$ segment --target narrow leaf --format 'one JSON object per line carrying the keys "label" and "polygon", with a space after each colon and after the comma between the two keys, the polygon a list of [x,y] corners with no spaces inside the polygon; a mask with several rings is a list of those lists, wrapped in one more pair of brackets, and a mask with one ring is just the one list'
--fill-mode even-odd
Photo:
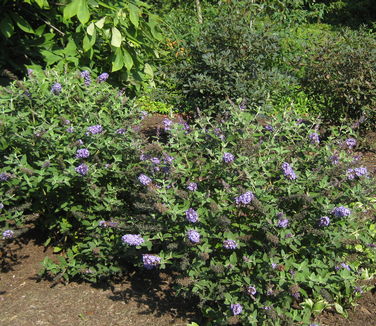
{"label": "narrow leaf", "polygon": [[120,70],[123,67],[124,63],[123,56],[121,48],[118,48],[115,52],[115,59],[112,63],[112,72]]}
{"label": "narrow leaf", "polygon": [[132,67],[134,62],[132,57],[127,50],[124,49],[124,54],[123,52],[124,58],[124,64],[128,71],[130,71]]}
{"label": "narrow leaf", "polygon": [[139,8],[133,4],[131,3],[129,3],[130,19],[133,25],[137,28],[139,24]]}

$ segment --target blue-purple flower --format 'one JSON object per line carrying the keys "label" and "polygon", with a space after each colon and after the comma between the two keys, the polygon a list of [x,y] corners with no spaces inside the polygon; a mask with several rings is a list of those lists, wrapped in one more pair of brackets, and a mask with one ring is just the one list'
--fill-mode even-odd
{"label": "blue-purple flower", "polygon": [[160,159],[156,157],[152,157],[150,160],[151,163],[156,164],[160,164],[161,163]]}
{"label": "blue-purple flower", "polygon": [[330,222],[330,218],[327,216],[323,216],[325,217],[321,217],[319,221],[319,225],[320,227],[324,227],[329,226]]}
{"label": "blue-purple flower", "polygon": [[353,168],[348,169],[346,173],[348,180],[354,180],[355,178],[359,178],[363,176],[367,176],[368,172],[367,168],[365,167],[358,167],[360,168],[356,168],[352,169]]}
{"label": "blue-purple flower", "polygon": [[4,208],[4,204],[0,202],[0,210]]}
{"label": "blue-purple flower", "polygon": [[330,158],[331,162],[333,165],[337,165],[339,162],[339,156],[337,155],[332,155]]}
{"label": "blue-purple flower", "polygon": [[127,131],[123,128],[120,128],[116,130],[116,134],[123,134]]}
{"label": "blue-purple flower", "polygon": [[242,313],[243,309],[242,305],[240,304],[231,304],[231,307],[230,305],[233,315],[238,315]]}
{"label": "blue-purple flower", "polygon": [[84,78],[84,83],[87,87],[88,86],[92,83],[91,82],[90,72],[86,70],[85,70],[81,72],[80,76],[83,78]]}
{"label": "blue-purple flower", "polygon": [[51,88],[51,92],[55,95],[58,95],[62,90],[62,85],[59,83],[54,83]]}
{"label": "blue-purple flower", "polygon": [[74,128],[75,127],[71,126],[67,128],[66,131],[66,132],[70,133],[73,133],[74,132]]}
{"label": "blue-purple flower", "polygon": [[190,242],[191,242],[195,244],[199,243],[200,241],[200,236],[199,232],[198,232],[195,230],[188,230],[187,235],[188,238]]}
{"label": "blue-purple flower", "polygon": [[186,218],[189,222],[194,223],[198,222],[198,214],[193,208],[189,208],[185,213],[186,214]]}
{"label": "blue-purple flower", "polygon": [[279,219],[277,225],[280,228],[286,228],[288,226],[289,222],[289,220],[285,218],[281,218],[283,219]]}
{"label": "blue-purple flower", "polygon": [[223,247],[226,249],[236,249],[238,246],[237,242],[234,240],[228,239],[223,241]]}
{"label": "blue-purple flower", "polygon": [[81,176],[87,175],[89,169],[87,165],[85,164],[81,164],[75,168],[75,171],[81,175],[83,175]]}
{"label": "blue-purple flower", "polygon": [[127,235],[123,235],[121,239],[124,243],[133,246],[140,246],[145,241],[140,234],[125,234]]}
{"label": "blue-purple flower", "polygon": [[149,185],[152,181],[151,178],[150,178],[144,174],[142,174],[138,177],[138,181],[139,180],[141,184],[145,185]]}
{"label": "blue-purple flower", "polygon": [[315,133],[310,134],[309,137],[312,144],[318,144],[320,143],[320,139],[319,134],[315,132]]}
{"label": "blue-purple flower", "polygon": [[345,263],[341,263],[341,264],[336,266],[335,269],[336,271],[337,269],[337,271],[341,269],[345,269],[349,271],[351,271],[351,270],[350,266]]}
{"label": "blue-purple flower", "polygon": [[144,267],[149,270],[150,270],[156,267],[160,264],[161,260],[160,256],[148,254],[143,254],[142,258],[143,260]]}
{"label": "blue-purple flower", "polygon": [[256,287],[253,285],[251,285],[247,287],[246,290],[247,294],[251,295],[255,295],[257,292]]}
{"label": "blue-purple flower", "polygon": [[187,188],[190,192],[191,190],[192,192],[197,190],[197,183],[193,182],[190,182],[187,187]]}
{"label": "blue-purple flower", "polygon": [[297,177],[293,169],[292,168],[289,163],[285,162],[282,165],[282,169],[285,176],[287,178],[291,180],[295,180]]}
{"label": "blue-purple flower", "polygon": [[7,181],[10,177],[11,176],[7,173],[3,172],[4,173],[0,173],[0,181]]}
{"label": "blue-purple flower", "polygon": [[356,139],[352,138],[347,138],[345,142],[349,149],[351,149],[356,146],[357,142]]}
{"label": "blue-purple flower", "polygon": [[339,206],[334,208],[331,213],[336,217],[345,217],[350,215],[351,213],[351,211],[347,208],[343,206]]}
{"label": "blue-purple flower", "polygon": [[275,131],[274,130],[273,126],[269,125],[265,125],[264,128],[264,130],[271,132]]}
{"label": "blue-purple flower", "polygon": [[225,163],[230,163],[234,161],[234,155],[230,153],[226,152],[224,153],[222,158]]}
{"label": "blue-purple flower", "polygon": [[84,148],[85,149],[78,149],[76,153],[76,158],[87,158],[91,155],[90,154],[89,150]]}
{"label": "blue-purple flower", "polygon": [[7,230],[2,233],[3,239],[10,239],[14,237],[14,232],[11,230]]}
{"label": "blue-purple flower", "polygon": [[99,83],[104,82],[109,78],[109,74],[105,72],[101,74],[97,77],[97,82]]}
{"label": "blue-purple flower", "polygon": [[247,192],[237,197],[235,197],[235,201],[237,205],[244,204],[242,205],[246,205],[248,204],[254,199],[254,195],[251,191],[247,191]]}
{"label": "blue-purple flower", "polygon": [[166,117],[163,121],[164,129],[166,131],[171,130],[171,128],[173,121],[167,118]]}
{"label": "blue-purple flower", "polygon": [[103,127],[100,125],[94,125],[87,128],[87,134],[92,134],[92,135],[101,133],[103,131]]}

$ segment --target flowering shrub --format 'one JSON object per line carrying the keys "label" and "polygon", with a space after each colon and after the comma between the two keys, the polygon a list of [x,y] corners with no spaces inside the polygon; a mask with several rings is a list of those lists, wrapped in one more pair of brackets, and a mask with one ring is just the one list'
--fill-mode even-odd
{"label": "flowering shrub", "polygon": [[[350,130],[332,128],[322,135],[318,121],[304,121],[288,113],[268,119],[267,129],[260,121],[260,114],[236,106],[219,118],[199,117],[193,125],[164,120],[164,131],[168,136],[148,144],[137,131],[142,119],[125,105],[123,97],[104,81],[88,83],[80,73],[61,76],[48,72],[1,90],[0,103],[3,113],[0,123],[0,224],[3,242],[13,241],[17,228],[33,216],[37,225],[49,234],[46,244],[53,244],[60,263],[45,258],[45,273],[70,279],[77,277],[91,281],[121,273],[130,263],[151,273],[167,267],[179,272],[186,282],[177,282],[177,292],[181,295],[199,297],[201,311],[217,325],[240,323],[244,325],[280,325],[296,322],[309,323],[312,315],[331,305],[340,313],[364,288],[356,282],[374,274],[376,258],[376,228],[370,198],[375,189],[371,173],[364,172],[355,153],[357,142]],[[58,82],[61,86],[60,92],[51,92],[51,87]]]}
{"label": "flowering shrub", "polygon": [[369,277],[375,270],[376,251],[368,245],[375,242],[374,222],[371,210],[370,198],[375,188],[371,178],[359,177],[349,180],[348,169],[358,171],[360,163],[354,158],[356,146],[355,138],[348,144],[350,130],[332,128],[322,135],[318,121],[303,121],[291,113],[271,119],[267,128],[257,122],[259,115],[235,107],[230,112],[226,112],[218,129],[218,120],[205,117],[198,118],[195,125],[190,125],[188,131],[180,124],[169,123],[167,131],[171,136],[166,144],[158,143],[160,154],[144,151],[145,156],[162,158],[162,152],[174,158],[169,165],[168,171],[162,171],[162,165],[152,163],[151,159],[142,161],[145,173],[150,176],[149,191],[157,192],[157,205],[164,208],[150,217],[159,226],[158,241],[152,231],[141,234],[154,239],[150,252],[161,257],[160,267],[167,263],[191,281],[176,285],[180,295],[194,295],[200,298],[202,311],[217,325],[233,324],[239,322],[243,325],[280,325],[296,322],[310,323],[311,316],[330,306],[342,312],[360,292],[354,290],[359,279]]}
{"label": "flowering shrub", "polygon": [[[85,278],[94,281],[101,277],[120,272],[119,259],[108,260],[114,255],[118,256],[127,247],[124,243],[139,245],[144,242],[131,234],[140,232],[133,225],[131,210],[136,214],[137,192],[144,188],[135,181],[141,171],[137,171],[140,142],[140,138],[134,129],[140,119],[133,109],[124,105],[124,99],[118,91],[105,82],[109,75],[104,73],[89,83],[87,73],[70,73],[60,76],[51,71],[40,74],[35,70],[28,79],[0,91],[0,105],[2,112],[0,119],[0,145],[1,149],[0,166],[0,230],[6,239],[13,237],[13,230],[20,228],[32,217],[47,237],[47,243],[53,243],[55,252],[62,252],[60,265],[45,260],[46,271],[53,274],[63,271],[67,279],[79,274]],[[121,239],[125,233],[129,236]]]}

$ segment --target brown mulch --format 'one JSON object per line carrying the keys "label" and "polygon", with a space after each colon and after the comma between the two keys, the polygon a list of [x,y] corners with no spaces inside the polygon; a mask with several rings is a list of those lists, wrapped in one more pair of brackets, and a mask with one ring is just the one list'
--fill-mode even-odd
{"label": "brown mulch", "polygon": [[133,325],[154,326],[165,326],[169,325],[184,326],[193,321],[200,322],[199,313],[195,310],[195,306],[181,298],[178,299],[171,294],[169,276],[162,273],[143,275],[131,275],[120,283],[115,284],[94,286],[88,283],[77,283],[73,282],[66,285],[58,284],[54,286],[52,282],[39,279],[38,273],[41,269],[41,262],[45,256],[54,256],[50,250],[45,252],[43,246],[38,244],[33,240],[26,239],[23,243],[10,245],[6,255],[0,258],[4,270],[0,275],[0,326],[34,326],[38,325],[55,326],[129,326]]}

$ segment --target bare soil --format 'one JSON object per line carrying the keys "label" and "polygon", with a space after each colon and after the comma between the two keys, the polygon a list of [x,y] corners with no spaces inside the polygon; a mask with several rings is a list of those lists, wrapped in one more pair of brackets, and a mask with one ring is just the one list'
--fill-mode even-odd
{"label": "bare soil", "polygon": [[186,302],[182,299],[174,297],[170,289],[170,276],[157,272],[146,275],[142,273],[131,275],[120,283],[110,285],[104,284],[96,286],[86,283],[57,284],[38,278],[38,272],[42,269],[41,261],[47,256],[53,257],[53,252],[44,250],[44,246],[37,244],[34,240],[26,238],[16,244],[11,244],[5,255],[0,258],[3,271],[0,275],[0,326],[34,326],[38,325],[49,326],[129,326],[133,325],[154,326],[165,326],[170,325],[183,326],[192,321],[200,322],[201,319],[192,302]]}

